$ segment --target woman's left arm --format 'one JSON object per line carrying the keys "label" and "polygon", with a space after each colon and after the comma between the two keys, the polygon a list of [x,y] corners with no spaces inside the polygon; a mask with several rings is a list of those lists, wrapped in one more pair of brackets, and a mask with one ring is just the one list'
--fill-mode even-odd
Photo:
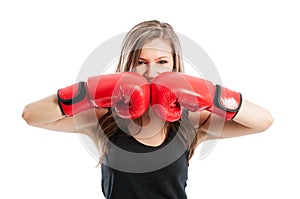
{"label": "woman's left arm", "polygon": [[[269,111],[263,108],[244,99],[241,106],[239,111],[232,121],[225,121],[221,118],[207,111],[201,113],[200,122],[200,127],[199,132],[203,133],[204,131],[206,136],[205,139],[211,139],[228,138],[242,136],[256,133],[265,131],[270,127],[273,122],[273,118]],[[211,122],[217,122],[214,124]],[[201,122],[201,120],[206,122]]]}

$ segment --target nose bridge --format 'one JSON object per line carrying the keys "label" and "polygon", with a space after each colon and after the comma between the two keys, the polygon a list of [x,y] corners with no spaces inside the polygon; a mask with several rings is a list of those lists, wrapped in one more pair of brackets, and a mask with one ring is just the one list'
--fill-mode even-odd
{"label": "nose bridge", "polygon": [[149,63],[147,69],[147,73],[148,77],[154,77],[156,72],[155,67],[156,69],[155,64],[156,63]]}

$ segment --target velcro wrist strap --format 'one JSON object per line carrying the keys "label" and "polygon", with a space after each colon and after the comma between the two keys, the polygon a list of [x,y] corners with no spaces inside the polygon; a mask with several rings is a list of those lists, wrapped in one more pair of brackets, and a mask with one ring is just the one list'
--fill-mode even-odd
{"label": "velcro wrist strap", "polygon": [[219,86],[221,85],[216,85],[215,90],[214,101],[213,99],[214,106],[221,110],[227,112],[224,114],[223,112],[222,114],[226,120],[228,120],[233,119],[235,115],[236,115],[240,108],[242,103],[242,97],[241,93],[230,90],[226,88]]}
{"label": "velcro wrist strap", "polygon": [[92,106],[88,95],[86,86],[86,82],[80,82],[78,83],[65,88],[59,89],[57,93],[57,98],[59,106],[63,115],[70,116],[72,116],[80,112],[90,109]]}
{"label": "velcro wrist strap", "polygon": [[[75,92],[71,87],[69,91],[71,96],[68,96],[68,98],[63,98],[61,95],[60,91],[59,90],[57,95],[58,97],[58,101],[66,105],[76,104],[77,103],[83,100],[86,96],[87,95],[86,82],[79,82],[78,85],[78,90]],[[72,94],[74,92],[76,93],[74,97]]]}

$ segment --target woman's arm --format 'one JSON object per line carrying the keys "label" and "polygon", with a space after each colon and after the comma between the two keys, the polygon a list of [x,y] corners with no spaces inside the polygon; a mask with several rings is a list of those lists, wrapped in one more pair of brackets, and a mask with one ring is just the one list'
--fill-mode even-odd
{"label": "woman's arm", "polygon": [[25,107],[22,114],[23,119],[30,125],[37,127],[56,131],[69,132],[76,132],[86,134],[90,134],[93,129],[97,127],[97,120],[105,114],[107,110],[105,109],[91,109],[87,111],[80,113],[75,116],[71,117],[67,117],[63,115],[59,107],[56,94],[50,96],[27,105]]}
{"label": "woman's arm", "polygon": [[203,111],[200,113],[194,114],[196,113],[190,114],[190,119],[193,121],[198,121],[200,127],[197,134],[205,134],[205,138],[200,140],[200,141],[212,139],[227,138],[237,137],[256,133],[265,131],[270,127],[273,122],[273,118],[269,111],[244,99],[242,103],[241,107],[239,111],[233,120],[227,121],[218,116],[207,111]]}

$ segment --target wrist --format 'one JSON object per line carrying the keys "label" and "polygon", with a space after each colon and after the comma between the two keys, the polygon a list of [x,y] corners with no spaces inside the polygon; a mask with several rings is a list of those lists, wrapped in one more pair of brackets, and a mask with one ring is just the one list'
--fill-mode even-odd
{"label": "wrist", "polygon": [[58,90],[57,92],[57,96],[58,104],[63,115],[68,116],[72,116],[80,112],[82,112],[89,109],[93,107],[90,100],[88,95],[86,82],[80,82],[75,84]]}
{"label": "wrist", "polygon": [[241,93],[228,89],[219,85],[215,85],[215,92],[213,102],[213,112],[214,112],[221,117],[226,120],[232,120],[236,115],[239,111],[242,103],[242,97]]}

